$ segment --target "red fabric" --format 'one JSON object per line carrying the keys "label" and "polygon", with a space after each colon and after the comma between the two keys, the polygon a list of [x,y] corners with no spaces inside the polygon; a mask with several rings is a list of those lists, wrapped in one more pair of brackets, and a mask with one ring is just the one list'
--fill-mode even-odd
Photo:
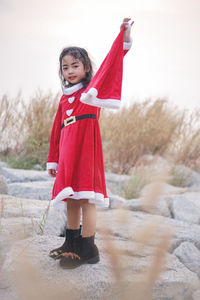
{"label": "red fabric", "polygon": [[[123,57],[128,52],[123,50],[123,41],[124,27],[123,27],[114,42],[108,54],[101,65],[97,72],[87,87],[81,99],[82,102],[87,104],[96,106],[103,107],[119,108],[120,104],[121,96],[122,83],[123,69]],[[97,95],[94,95],[94,89],[97,91]],[[91,88],[93,91],[90,91]]]}

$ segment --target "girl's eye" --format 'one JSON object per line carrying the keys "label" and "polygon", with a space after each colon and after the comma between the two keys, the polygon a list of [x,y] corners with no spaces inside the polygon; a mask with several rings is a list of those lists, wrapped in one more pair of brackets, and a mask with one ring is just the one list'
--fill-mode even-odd
{"label": "girl's eye", "polygon": [[77,68],[78,66],[79,65],[75,65],[74,68]]}

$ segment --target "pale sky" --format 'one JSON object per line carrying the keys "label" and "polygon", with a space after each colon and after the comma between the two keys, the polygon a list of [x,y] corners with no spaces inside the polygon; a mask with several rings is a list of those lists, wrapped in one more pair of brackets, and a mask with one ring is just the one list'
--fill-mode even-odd
{"label": "pale sky", "polygon": [[0,0],[0,96],[6,93],[13,98],[21,89],[23,98],[29,99],[39,87],[44,93],[50,90],[54,92],[61,90],[58,72],[58,58],[63,47],[73,45],[86,48],[90,54],[92,59],[98,67],[106,55],[119,31],[119,27],[124,16],[131,17],[135,22],[132,29],[133,46],[124,60],[124,74],[122,100],[124,104],[136,101],[143,101],[148,98],[156,99],[165,97],[171,102],[183,108],[200,108],[200,0],[98,0],[59,0],[55,1],[43,0]]}

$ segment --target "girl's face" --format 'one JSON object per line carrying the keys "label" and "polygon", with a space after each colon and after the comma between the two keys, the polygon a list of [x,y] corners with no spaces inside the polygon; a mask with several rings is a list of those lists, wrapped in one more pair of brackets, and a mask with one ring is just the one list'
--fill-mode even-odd
{"label": "girl's face", "polygon": [[65,80],[71,84],[76,84],[82,81],[82,79],[84,79],[86,75],[86,72],[88,72],[88,70],[85,70],[83,63],[78,59],[77,59],[70,55],[65,55],[62,60],[62,73]]}

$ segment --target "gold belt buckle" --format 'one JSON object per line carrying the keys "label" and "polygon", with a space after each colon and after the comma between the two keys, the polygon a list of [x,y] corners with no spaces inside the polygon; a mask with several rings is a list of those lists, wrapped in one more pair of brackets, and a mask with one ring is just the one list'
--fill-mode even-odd
{"label": "gold belt buckle", "polygon": [[72,124],[76,122],[76,117],[74,116],[72,116],[64,120],[64,126],[67,126]]}

